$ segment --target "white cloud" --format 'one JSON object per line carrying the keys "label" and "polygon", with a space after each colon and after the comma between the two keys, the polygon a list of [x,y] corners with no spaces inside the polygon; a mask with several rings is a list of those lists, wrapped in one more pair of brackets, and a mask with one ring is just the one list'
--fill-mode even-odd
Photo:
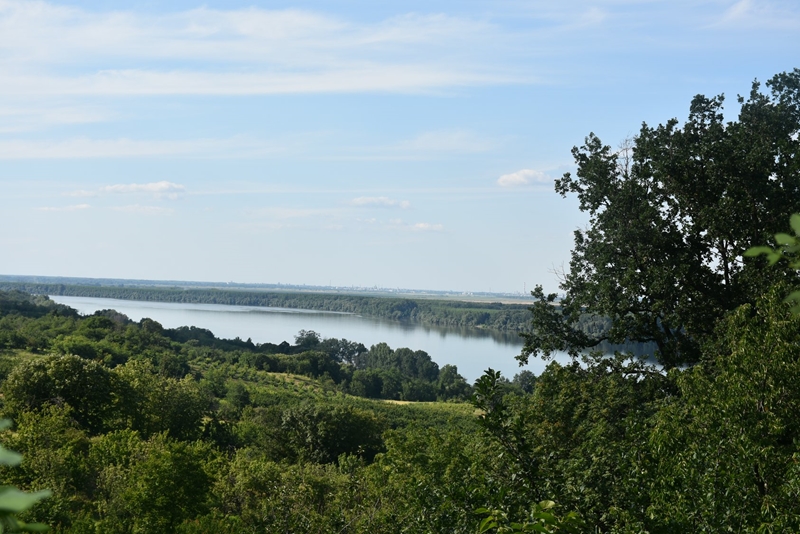
{"label": "white cloud", "polygon": [[73,205],[61,207],[44,207],[36,208],[40,211],[48,211],[52,212],[59,211],[73,211],[84,210],[90,208],[90,204],[79,204],[77,205]]}
{"label": "white cloud", "polygon": [[172,209],[157,206],[153,206],[134,204],[136,205],[116,206],[111,208],[112,210],[120,212],[128,213],[152,215],[169,214],[173,213]]}
{"label": "white cloud", "polygon": [[497,184],[503,187],[511,187],[527,185],[533,183],[548,183],[553,180],[546,174],[540,171],[531,169],[523,169],[512,173],[503,175],[497,180]]}
{"label": "white cloud", "polygon": [[254,8],[223,10],[205,8],[148,16],[126,11],[95,12],[43,2],[0,0],[0,57],[4,57],[4,79],[0,94],[115,95],[193,94],[274,94],[278,93],[364,91],[413,92],[449,87],[522,82],[531,78],[501,64],[502,50],[514,49],[511,34],[488,22],[441,15],[405,15],[371,23],[356,23],[323,14],[299,10],[269,10]]}
{"label": "white cloud", "polygon": [[402,201],[397,200],[382,196],[380,197],[357,197],[350,201],[351,205],[359,207],[398,207],[404,209],[408,209],[410,206],[410,202],[404,200]]}
{"label": "white cloud", "polygon": [[415,231],[442,231],[444,228],[442,224],[434,224],[423,222],[414,224],[411,228]]}
{"label": "white cloud", "polygon": [[101,187],[99,190],[100,193],[114,193],[119,194],[142,193],[152,194],[159,198],[162,197],[173,199],[177,198],[179,194],[185,192],[185,187],[182,185],[166,181],[147,183],[118,184]]}

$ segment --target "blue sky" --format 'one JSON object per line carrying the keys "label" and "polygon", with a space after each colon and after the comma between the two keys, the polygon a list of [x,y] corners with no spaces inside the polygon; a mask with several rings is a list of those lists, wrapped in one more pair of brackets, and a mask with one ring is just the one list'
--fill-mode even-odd
{"label": "blue sky", "polygon": [[613,147],[636,133],[643,121],[653,125],[686,116],[693,94],[726,95],[728,117],[736,116],[736,94],[748,94],[752,81],[800,66],[800,4],[792,1],[467,1],[385,2],[350,1],[264,2],[32,2],[0,0],[0,224],[0,274],[19,274],[365,286],[511,292],[538,284],[556,290],[555,270],[568,262],[573,230],[587,223],[573,198],[563,199],[552,191],[552,179],[574,168],[569,150],[592,131]]}

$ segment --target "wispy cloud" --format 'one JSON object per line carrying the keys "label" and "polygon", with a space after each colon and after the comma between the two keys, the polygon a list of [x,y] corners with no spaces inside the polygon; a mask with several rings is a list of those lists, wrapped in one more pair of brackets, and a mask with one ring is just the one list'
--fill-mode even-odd
{"label": "wispy cloud", "polygon": [[180,194],[185,192],[185,186],[167,181],[158,181],[160,182],[123,184],[118,184],[101,187],[99,193],[113,193],[118,194],[143,193],[152,194],[158,198],[163,197],[174,199]]}
{"label": "wispy cloud", "polygon": [[96,123],[109,120],[113,114],[97,107],[83,104],[65,105],[51,104],[39,101],[35,105],[27,100],[17,101],[12,104],[7,100],[4,105],[0,107],[0,133],[8,133],[25,132],[45,129],[54,126],[74,125]]}
{"label": "wispy cloud", "polygon": [[71,191],[65,192],[62,195],[72,197],[90,197],[97,196],[98,191],[82,190],[75,190]]}
{"label": "wispy cloud", "polygon": [[[0,139],[0,160],[87,159],[160,158],[220,159],[233,158],[249,159],[306,157],[311,152],[319,159],[344,160],[415,160],[436,158],[453,154],[481,153],[492,150],[497,144],[494,140],[478,136],[468,130],[451,131],[425,132],[409,139],[390,144],[356,145],[339,145],[327,134],[315,132],[281,136],[281,138],[258,138],[242,135],[225,138],[212,138],[157,140],[120,138],[112,139],[101,139],[82,137],[54,140]],[[321,144],[332,143],[334,148],[326,154],[318,154],[317,149]]]}
{"label": "wispy cloud", "polygon": [[491,140],[480,137],[468,130],[445,130],[443,131],[434,131],[421,133],[412,139],[399,143],[395,148],[400,151],[410,151],[417,152],[421,151],[440,152],[485,152],[494,148],[496,143]]}
{"label": "wispy cloud", "polygon": [[134,204],[135,205],[115,206],[111,208],[113,211],[136,214],[155,215],[170,214],[175,211],[171,209],[158,206],[154,206]]}
{"label": "wispy cloud", "polygon": [[341,210],[334,208],[299,208],[277,207],[267,207],[254,210],[249,210],[249,216],[279,220],[298,219],[325,216],[334,216],[340,214]]}
{"label": "wispy cloud", "polygon": [[342,208],[316,208],[271,206],[245,211],[248,221],[241,221],[231,226],[239,230],[249,232],[270,232],[292,230],[296,229],[338,231],[346,227],[342,220],[345,213]]}
{"label": "wispy cloud", "polygon": [[353,206],[360,207],[383,207],[408,209],[410,206],[410,202],[403,200],[402,201],[383,196],[377,197],[365,197],[363,196],[352,199],[349,203]]}
{"label": "wispy cloud", "polygon": [[485,153],[493,150],[499,145],[496,140],[480,136],[469,130],[458,129],[422,132],[413,137],[389,144],[346,147],[342,147],[332,159],[389,161],[426,160],[452,155]]}
{"label": "wispy cloud", "polygon": [[280,144],[242,137],[234,137],[227,139],[148,140],[75,138],[66,140],[48,141],[8,140],[0,141],[0,160],[45,159],[86,159],[111,158],[168,157],[218,158],[233,157],[262,157],[282,152],[287,148]]}
{"label": "wispy cloud", "polygon": [[[361,92],[419,93],[463,87],[515,84],[548,84],[568,78],[571,69],[540,58],[581,56],[587,28],[628,43],[652,39],[653,12],[663,16],[656,22],[672,36],[674,29],[714,19],[722,25],[751,25],[780,28],[798,27],[797,3],[786,0],[753,0],[702,2],[639,2],[604,0],[588,6],[586,2],[507,2],[491,11],[498,14],[495,22],[487,15],[473,17],[411,13],[367,23],[315,11],[294,9],[272,10],[258,8],[226,9],[201,8],[157,14],[128,11],[95,11],[43,1],[0,0],[0,55],[3,59],[2,95],[82,95],[93,96],[152,95],[250,95]],[[553,42],[574,41],[571,47],[553,47]],[[512,18],[521,24],[506,24]]]}
{"label": "wispy cloud", "polygon": [[441,224],[433,224],[425,222],[415,223],[411,228],[415,231],[440,231],[444,230],[444,226]]}
{"label": "wispy cloud", "polygon": [[145,96],[168,95],[211,95],[234,96],[322,93],[375,92],[412,93],[444,87],[521,83],[532,80],[525,77],[507,74],[472,73],[428,65],[386,65],[344,66],[332,71],[283,73],[279,72],[246,73],[226,72],[221,73],[197,72],[179,69],[164,72],[141,69],[104,71],[67,78],[50,75],[7,75],[4,86],[0,88],[0,94],[23,94],[43,96]]}
{"label": "wispy cloud", "polygon": [[371,23],[357,23],[324,14],[300,10],[268,10],[256,8],[222,10],[203,8],[157,15],[144,15],[126,11],[98,13],[51,3],[4,0],[0,3],[0,53],[6,56],[2,94],[140,95],[171,94],[256,94],[385,91],[390,92],[427,91],[435,88],[531,81],[529,76],[502,65],[500,49],[511,49],[512,35],[495,25],[483,21],[442,15],[403,15]]}
{"label": "wispy cloud", "polygon": [[52,212],[67,211],[65,212],[74,211],[84,210],[90,208],[90,204],[79,204],[75,205],[72,205],[60,207],[41,207],[36,209],[40,211]]}
{"label": "wispy cloud", "polygon": [[770,29],[777,30],[800,29],[800,15],[797,11],[796,3],[777,2],[766,0],[738,0],[726,10],[723,14],[711,27],[726,28]]}
{"label": "wispy cloud", "polygon": [[522,170],[500,176],[497,181],[497,184],[502,187],[514,187],[528,185],[534,183],[548,183],[552,181],[552,178],[540,171],[531,169],[520,169]]}
{"label": "wispy cloud", "polygon": [[140,183],[118,184],[103,186],[95,190],[78,190],[65,193],[65,196],[84,197],[90,197],[113,194],[140,194],[150,195],[157,199],[166,198],[172,200],[179,198],[186,190],[185,186],[175,183],[167,181],[158,181],[160,182]]}
{"label": "wispy cloud", "polygon": [[408,223],[400,219],[391,219],[389,222],[389,227],[398,230],[403,230],[417,232],[440,232],[444,230],[444,225],[436,223],[422,222],[412,223]]}

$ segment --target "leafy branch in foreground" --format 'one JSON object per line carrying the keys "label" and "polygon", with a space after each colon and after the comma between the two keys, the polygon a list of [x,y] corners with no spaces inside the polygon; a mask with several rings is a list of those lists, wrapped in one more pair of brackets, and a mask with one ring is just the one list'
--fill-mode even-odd
{"label": "leafy branch in foreground", "polygon": [[[800,270],[800,214],[793,214],[790,218],[790,225],[795,235],[793,236],[786,233],[778,233],[773,236],[778,245],[778,249],[768,246],[759,246],[748,249],[743,255],[747,257],[754,257],[765,255],[770,265],[773,265],[782,260],[786,260],[793,269]],[[784,301],[793,304],[792,312],[796,314],[800,314],[800,289],[788,295]]]}
{"label": "leafy branch in foreground", "polygon": [[560,517],[552,511],[556,506],[555,502],[547,500],[534,504],[532,508],[523,522],[510,521],[507,513],[499,510],[490,510],[486,508],[479,508],[476,513],[487,516],[479,523],[478,533],[482,534],[494,530],[499,534],[526,532],[553,533],[580,533],[585,524],[576,512],[569,512]]}
{"label": "leafy branch in foreground", "polygon": [[504,397],[507,391],[503,387],[500,371],[495,371],[489,367],[475,383],[472,401],[473,406],[482,412],[479,418],[479,423],[492,437],[498,441],[512,461],[516,463],[528,484],[534,484],[539,463],[535,458],[532,451],[533,447],[525,427],[525,421],[520,414],[510,409]]}
{"label": "leafy branch in foreground", "polygon": [[[16,532],[43,532],[48,530],[49,526],[39,523],[26,523],[16,518],[16,514],[24,512],[41,500],[52,495],[48,489],[31,493],[24,492],[13,486],[0,486],[0,534]],[[19,465],[22,459],[21,455],[0,445],[0,465],[12,467]],[[0,420],[0,430],[6,430],[10,425],[10,420]]]}
{"label": "leafy branch in foreground", "polygon": [[[483,413],[479,419],[481,426],[498,441],[524,478],[530,490],[537,483],[536,471],[539,467],[539,461],[535,460],[531,437],[526,430],[524,414],[507,403],[500,372],[490,368],[476,381],[472,404]],[[560,517],[552,511],[556,504],[550,500],[542,500],[531,507],[520,521],[513,519],[508,511],[483,507],[474,511],[479,515],[485,516],[478,526],[478,533],[494,532],[501,533],[534,532],[548,533],[567,532],[565,533],[580,532],[586,524],[577,512],[569,512]],[[522,482],[512,474],[512,482]]]}

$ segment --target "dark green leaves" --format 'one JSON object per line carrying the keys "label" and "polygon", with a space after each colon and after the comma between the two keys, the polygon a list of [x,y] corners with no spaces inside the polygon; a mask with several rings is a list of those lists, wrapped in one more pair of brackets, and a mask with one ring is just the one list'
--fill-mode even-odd
{"label": "dark green leaves", "polygon": [[[605,340],[615,344],[630,341],[656,344],[659,362],[669,367],[698,362],[702,343],[714,336],[714,324],[723,316],[740,305],[753,301],[782,276],[782,272],[762,270],[757,262],[742,261],[751,246],[765,242],[787,213],[800,212],[800,176],[796,163],[800,158],[800,92],[800,69],[771,79],[771,95],[760,94],[757,83],[741,108],[738,119],[725,123],[722,114],[723,98],[694,97],[688,119],[682,126],[674,119],[654,128],[645,124],[631,143],[617,153],[591,133],[582,147],[572,149],[578,172],[564,175],[555,185],[557,193],[577,195],[581,210],[590,216],[588,228],[576,231],[570,267],[560,286],[565,297],[555,306],[554,296],[539,293],[533,309],[532,332],[519,359],[562,350],[574,355]],[[587,331],[579,324],[586,317],[605,317],[611,322],[605,331]],[[786,250],[796,246],[795,237],[779,233],[778,244]],[[766,254],[772,263],[779,261],[774,250],[759,247],[750,254]],[[791,223],[796,232],[800,225],[800,215]]]}
{"label": "dark green leaves", "polygon": [[[43,499],[52,495],[48,489],[30,493],[22,491],[13,486],[0,486],[0,534],[7,532],[44,532],[50,528],[46,525],[35,523],[28,524],[17,519],[15,515],[26,511]],[[17,466],[22,461],[22,456],[1,446],[0,447],[0,465]],[[10,427],[10,420],[0,420],[0,430],[4,430]]]}

